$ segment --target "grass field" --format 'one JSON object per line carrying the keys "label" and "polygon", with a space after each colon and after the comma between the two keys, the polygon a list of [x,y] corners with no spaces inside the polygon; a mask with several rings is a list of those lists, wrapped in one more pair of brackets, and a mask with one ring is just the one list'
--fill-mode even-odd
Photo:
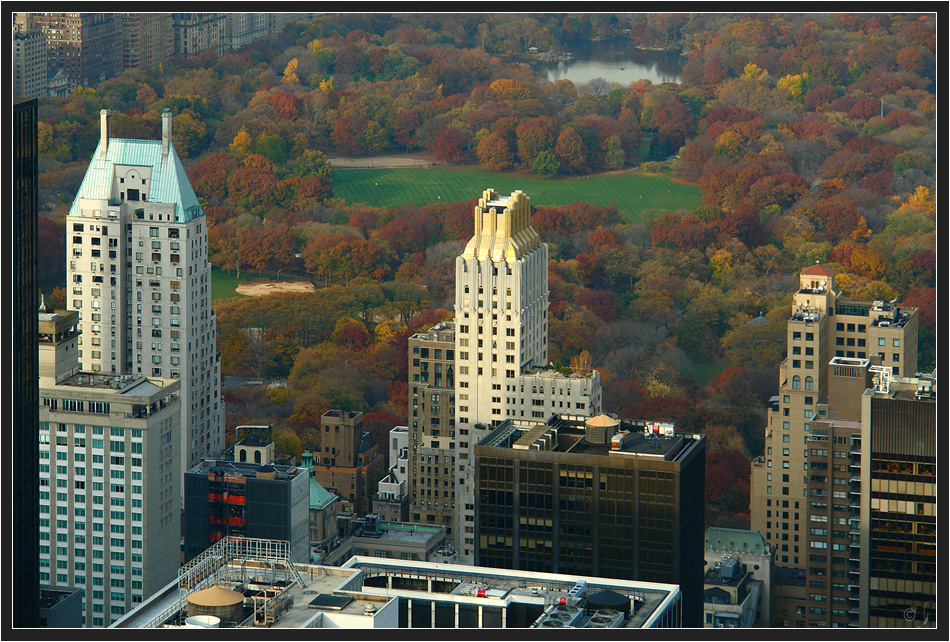
{"label": "grass field", "polygon": [[242,271],[240,280],[237,278],[237,274],[233,271],[229,274],[219,268],[212,267],[211,272],[211,301],[244,296],[236,292],[235,289],[239,284],[247,283],[255,279],[263,278],[276,279],[277,275],[266,272],[261,276],[255,271]]}
{"label": "grass field", "polygon": [[699,188],[674,182],[666,175],[650,175],[635,171],[620,171],[582,177],[567,177],[550,180],[526,173],[496,173],[468,167],[426,167],[390,169],[342,169],[335,171],[333,182],[334,196],[345,199],[349,204],[364,203],[378,207],[395,207],[409,203],[456,202],[478,198],[484,189],[492,188],[504,195],[519,188],[530,197],[533,206],[557,206],[579,201],[606,206],[612,202],[633,222],[640,222],[644,210],[662,210],[672,212],[679,209],[693,210],[701,205]]}

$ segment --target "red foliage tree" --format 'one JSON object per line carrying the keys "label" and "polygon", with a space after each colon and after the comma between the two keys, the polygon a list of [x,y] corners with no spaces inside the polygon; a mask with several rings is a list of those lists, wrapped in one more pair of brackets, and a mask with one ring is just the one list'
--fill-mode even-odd
{"label": "red foliage tree", "polygon": [[456,164],[462,162],[466,156],[465,146],[467,139],[460,131],[450,126],[442,132],[433,146],[433,150],[440,161]]}
{"label": "red foliage tree", "polygon": [[350,156],[354,156],[362,152],[362,146],[359,140],[359,136],[365,126],[365,122],[355,118],[345,117],[338,117],[334,123],[330,134],[334,147],[339,153]]}
{"label": "red foliage tree", "polygon": [[274,92],[269,97],[269,102],[281,118],[292,120],[298,117],[301,104],[301,100],[296,95],[286,92]]}
{"label": "red foliage tree", "polygon": [[601,227],[590,233],[587,238],[588,244],[592,249],[596,250],[604,246],[611,247],[618,247],[620,244],[619,238],[613,230]]}
{"label": "red foliage tree", "polygon": [[594,289],[588,289],[586,288],[579,291],[577,295],[577,302],[589,309],[604,321],[609,322],[617,320],[619,313],[619,298],[616,293],[608,290]]}

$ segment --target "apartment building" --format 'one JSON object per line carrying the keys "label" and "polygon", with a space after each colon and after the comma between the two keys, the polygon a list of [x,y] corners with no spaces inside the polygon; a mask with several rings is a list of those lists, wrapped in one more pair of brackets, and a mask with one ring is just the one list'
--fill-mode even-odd
{"label": "apartment building", "polygon": [[145,70],[152,70],[172,57],[174,45],[171,14],[165,13],[122,13],[121,18],[121,34],[122,38],[121,65],[122,70],[140,69]]}
{"label": "apartment building", "polygon": [[816,417],[819,404],[826,403],[830,393],[829,374],[834,358],[874,359],[891,368],[915,369],[916,362],[917,309],[902,309],[893,302],[862,302],[843,300],[835,284],[835,272],[823,265],[814,265],[800,271],[800,289],[794,294],[787,332],[787,357],[780,366],[778,395],[771,400],[766,427],[765,455],[752,462],[751,528],[762,533],[768,543],[777,546],[776,565],[804,568],[808,558],[807,523],[808,443],[809,423]]}
{"label": "apartment building", "polygon": [[180,460],[185,471],[205,458],[217,457],[224,448],[224,407],[220,392],[220,361],[216,348],[216,320],[210,304],[211,267],[208,261],[208,232],[203,213],[172,142],[172,116],[167,110],[162,116],[162,140],[121,139],[109,137],[110,110],[102,110],[100,117],[100,141],[67,216],[67,295],[70,307],[79,313],[80,336],[79,357],[85,370],[107,376],[126,374],[181,379]]}
{"label": "apartment building", "polygon": [[174,379],[134,375],[112,376],[81,370],[78,357],[79,322],[77,311],[40,312],[39,317],[39,394],[41,399],[39,433],[39,550],[40,582],[53,588],[84,589],[82,608],[84,627],[108,626],[176,576],[180,560],[179,546],[181,477],[179,472],[180,384]]}
{"label": "apartment building", "polygon": [[409,374],[408,391],[409,397],[408,468],[407,485],[410,519],[413,523],[445,526],[450,539],[454,539],[456,460],[457,454],[467,447],[468,429],[456,427],[455,323],[448,320],[409,338]]}
{"label": "apartment building", "polygon": [[47,74],[46,37],[41,28],[35,24],[31,14],[15,14],[13,33],[13,96],[20,98],[41,98],[47,96]]}
{"label": "apartment building", "polygon": [[389,469],[386,475],[379,483],[378,492],[373,502],[373,509],[385,522],[407,522],[409,518],[409,428],[405,426],[396,426],[389,433]]}
{"label": "apartment building", "polygon": [[378,445],[369,443],[367,434],[362,429],[362,413],[342,410],[329,410],[321,416],[320,443],[314,450],[314,477],[321,486],[341,496],[340,512],[363,516],[371,511],[373,497],[377,491],[379,482],[385,477],[387,471],[384,458],[378,451]]}
{"label": "apartment building", "polygon": [[33,13],[33,19],[41,28],[46,37],[46,53],[48,70],[64,69],[68,80],[68,86],[70,93],[77,87],[96,87],[106,80],[115,77],[121,71],[122,53],[121,15],[105,13]]}

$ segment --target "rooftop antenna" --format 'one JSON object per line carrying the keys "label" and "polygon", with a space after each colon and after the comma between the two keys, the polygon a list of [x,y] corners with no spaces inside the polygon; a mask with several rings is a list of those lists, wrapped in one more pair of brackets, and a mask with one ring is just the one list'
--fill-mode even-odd
{"label": "rooftop antenna", "polygon": [[45,313],[49,311],[48,310],[45,303],[45,294],[43,290],[40,290],[41,304],[40,302],[39,312]]}

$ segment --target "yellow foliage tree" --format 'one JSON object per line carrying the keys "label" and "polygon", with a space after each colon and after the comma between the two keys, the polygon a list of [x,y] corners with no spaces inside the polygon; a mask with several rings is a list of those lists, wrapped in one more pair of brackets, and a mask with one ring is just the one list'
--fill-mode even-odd
{"label": "yellow foliage tree", "polygon": [[231,154],[238,158],[244,158],[250,153],[252,142],[251,137],[243,126],[240,131],[235,136],[229,148]]}
{"label": "yellow foliage tree", "polygon": [[333,77],[331,77],[320,81],[319,86],[320,91],[324,93],[328,93],[334,90],[334,82]]}
{"label": "yellow foliage tree", "polygon": [[299,63],[297,58],[292,58],[286,66],[281,82],[287,84],[301,84],[296,74],[296,70]]}
{"label": "yellow foliage tree", "polygon": [[807,73],[792,75],[787,75],[777,81],[777,86],[786,90],[793,99],[797,100],[801,100],[807,91],[809,78]]}
{"label": "yellow foliage tree", "polygon": [[741,76],[742,78],[749,79],[757,79],[761,78],[768,73],[753,63],[748,63],[745,67]]}
{"label": "yellow foliage tree", "polygon": [[935,215],[935,200],[932,200],[929,189],[924,186],[918,186],[912,195],[901,209],[905,207],[922,210],[931,215]]}

